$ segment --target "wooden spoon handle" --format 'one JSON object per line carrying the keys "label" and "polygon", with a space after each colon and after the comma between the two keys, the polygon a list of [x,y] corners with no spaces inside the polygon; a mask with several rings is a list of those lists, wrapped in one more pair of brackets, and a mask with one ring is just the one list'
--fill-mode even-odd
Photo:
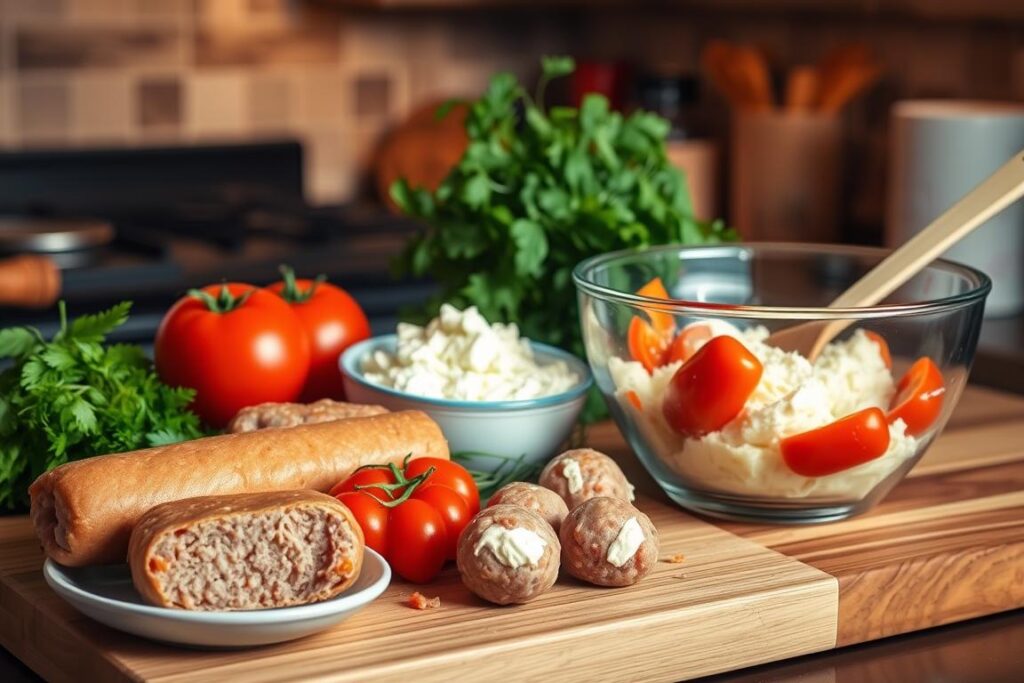
{"label": "wooden spoon handle", "polygon": [[60,295],[61,285],[61,275],[53,260],[47,257],[23,255],[0,260],[0,305],[33,308],[43,308],[54,304]]}
{"label": "wooden spoon handle", "polygon": [[830,304],[831,308],[874,306],[909,280],[930,262],[983,223],[1024,195],[1024,149],[1011,159],[925,228],[893,252]]}

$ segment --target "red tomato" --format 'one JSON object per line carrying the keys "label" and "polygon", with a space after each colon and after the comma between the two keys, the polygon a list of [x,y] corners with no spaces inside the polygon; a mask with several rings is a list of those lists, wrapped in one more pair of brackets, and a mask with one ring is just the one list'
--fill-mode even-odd
{"label": "red tomato", "polygon": [[[331,493],[352,510],[367,539],[367,545],[381,553],[399,575],[408,580],[421,583],[431,580],[441,568],[446,559],[455,559],[459,535],[479,508],[479,493],[473,478],[466,469],[456,463],[438,458],[419,458],[408,462],[403,470],[394,470],[385,466],[360,469],[331,489]],[[396,488],[380,488],[395,483],[400,485]]]}
{"label": "red tomato", "polygon": [[449,460],[438,458],[425,457],[411,460],[404,469],[405,478],[411,479],[420,475],[432,467],[436,469],[427,481],[428,485],[440,485],[452,489],[465,499],[471,516],[480,511],[480,503],[479,492],[471,474],[463,467],[457,463]]}
{"label": "red tomato", "polygon": [[305,382],[309,367],[309,343],[296,315],[287,304],[275,295],[247,284],[227,283],[194,290],[174,304],[162,320],[155,339],[155,363],[160,378],[169,385],[190,387],[197,392],[192,407],[206,423],[221,428],[243,407],[266,402],[290,402],[296,400]]}
{"label": "red tomato", "polygon": [[664,355],[666,350],[667,340],[663,337],[659,336],[650,323],[637,316],[630,321],[627,340],[628,349],[631,357],[642,364],[649,374],[657,367],[663,364]]}
{"label": "red tomato", "polygon": [[360,491],[350,491],[337,494],[336,498],[346,506],[352,513],[363,532],[366,545],[377,552],[386,557],[387,550],[388,524],[390,510],[373,494]]}
{"label": "red tomato", "polygon": [[673,339],[667,350],[664,360],[665,364],[677,361],[686,361],[698,350],[699,346],[715,336],[713,328],[708,324],[697,323],[685,326]]}
{"label": "red tomato", "polygon": [[316,280],[300,279],[296,280],[291,269],[284,269],[285,279],[267,288],[280,295],[294,310],[307,334],[311,348],[309,373],[300,397],[301,402],[309,402],[323,398],[344,399],[344,394],[338,360],[342,352],[351,345],[370,336],[370,327],[367,317],[356,301],[344,290],[328,283]]}
{"label": "red tomato", "polygon": [[672,377],[662,405],[663,414],[671,427],[681,435],[700,436],[719,429],[737,416],[760,380],[763,370],[762,364],[740,341],[728,336],[720,336],[712,339],[699,349]]}
{"label": "red tomato", "polygon": [[879,334],[872,331],[866,331],[866,336],[878,346],[884,365],[891,370],[892,366],[892,360],[890,350],[888,345],[884,338]]}
{"label": "red tomato", "polygon": [[916,436],[927,430],[937,418],[941,411],[945,390],[942,374],[933,361],[925,356],[917,360],[900,380],[897,386],[897,394],[891,402],[888,417],[889,422],[901,419],[906,423],[908,435]]}
{"label": "red tomato", "polygon": [[427,502],[413,498],[392,509],[388,518],[387,546],[385,556],[393,569],[405,579],[417,583],[426,583],[433,579],[442,568],[447,556],[448,542],[445,522],[440,513]]}
{"label": "red tomato", "polygon": [[884,413],[878,408],[871,407],[854,413],[822,427],[780,440],[780,447],[785,463],[797,474],[808,477],[824,476],[836,473],[870,461],[884,454],[888,448],[890,440],[889,429]]}
{"label": "red tomato", "polygon": [[439,512],[445,524],[447,540],[446,559],[454,560],[456,556],[459,536],[473,515],[465,499],[454,490],[446,486],[438,485],[433,485],[429,483],[413,491],[411,498],[425,502]]}

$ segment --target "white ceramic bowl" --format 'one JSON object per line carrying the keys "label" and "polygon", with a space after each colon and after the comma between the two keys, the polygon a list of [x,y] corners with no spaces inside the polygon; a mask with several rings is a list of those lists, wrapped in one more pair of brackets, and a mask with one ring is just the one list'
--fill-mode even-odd
{"label": "white ceramic bowl", "polygon": [[[426,412],[440,425],[453,452],[483,452],[515,457],[525,454],[525,459],[534,464],[541,464],[552,457],[570,434],[586,399],[587,391],[592,383],[592,375],[587,365],[568,352],[544,344],[530,342],[536,359],[541,365],[562,360],[581,380],[567,392],[535,399],[499,401],[468,401],[421,397],[371,383],[362,375],[362,362],[365,357],[377,350],[395,353],[396,335],[385,335],[365,340],[350,347],[342,354],[340,362],[347,399],[353,402],[382,405],[392,410],[416,409]],[[492,469],[501,462],[481,458],[473,461],[474,468]]]}
{"label": "white ceramic bowl", "polygon": [[143,603],[133,586],[127,564],[78,568],[64,567],[47,558],[43,568],[45,580],[56,593],[85,615],[115,629],[165,642],[205,648],[230,648],[254,646],[286,641],[310,635],[336,625],[378,597],[389,586],[391,569],[381,556],[372,550],[366,549],[361,573],[352,587],[333,599],[307,605],[274,609],[219,612],[191,611],[154,606]]}

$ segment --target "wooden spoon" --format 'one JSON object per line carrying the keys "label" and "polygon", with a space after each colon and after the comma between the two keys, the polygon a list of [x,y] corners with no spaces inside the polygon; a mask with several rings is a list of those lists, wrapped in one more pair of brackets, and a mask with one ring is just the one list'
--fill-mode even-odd
{"label": "wooden spoon", "polygon": [[[941,254],[980,225],[1024,195],[1024,149],[957,202],[948,210],[899,248],[894,251],[832,302],[828,307],[835,308],[868,307],[878,303],[906,282]],[[788,351],[797,351],[813,362],[825,346],[855,320],[813,321],[778,330],[767,338],[766,343]]]}

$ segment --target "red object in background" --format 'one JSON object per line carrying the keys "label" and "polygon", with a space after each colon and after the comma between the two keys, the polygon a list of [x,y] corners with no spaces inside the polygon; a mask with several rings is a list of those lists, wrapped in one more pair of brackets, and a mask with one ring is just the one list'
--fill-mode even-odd
{"label": "red object in background", "polygon": [[618,111],[622,111],[626,105],[628,89],[628,69],[624,64],[617,62],[577,61],[576,68],[571,79],[571,94],[573,106],[579,107],[585,95],[589,93],[598,93],[604,95],[609,101],[611,109]]}

